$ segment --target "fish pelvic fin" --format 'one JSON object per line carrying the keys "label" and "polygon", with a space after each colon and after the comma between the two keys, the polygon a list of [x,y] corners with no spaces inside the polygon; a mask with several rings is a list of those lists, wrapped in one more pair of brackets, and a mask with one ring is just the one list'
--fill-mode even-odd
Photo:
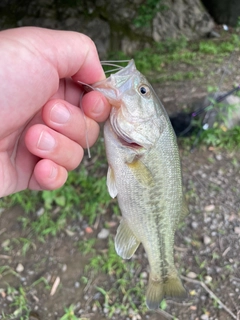
{"label": "fish pelvic fin", "polygon": [[154,183],[154,178],[151,172],[147,167],[142,161],[138,159],[134,159],[132,162],[128,163],[126,163],[129,168],[131,171],[135,179],[142,185],[149,187]]}
{"label": "fish pelvic fin", "polygon": [[114,173],[112,168],[109,165],[107,175],[107,183],[108,191],[111,197],[114,198],[116,197],[118,192],[117,189],[115,179]]}
{"label": "fish pelvic fin", "polygon": [[115,248],[118,255],[120,256],[124,259],[130,259],[137,249],[140,243],[140,242],[136,237],[128,225],[126,220],[122,219],[118,228],[116,237],[115,238]]}
{"label": "fish pelvic fin", "polygon": [[187,297],[187,293],[184,287],[183,286],[181,281],[177,274],[174,276],[168,276],[168,278],[164,279],[164,282],[161,278],[161,280],[155,280],[151,277],[151,273],[150,275],[149,282],[146,295],[146,303],[148,308],[153,310],[158,309],[161,302],[165,297],[171,297],[182,298],[182,299]]}

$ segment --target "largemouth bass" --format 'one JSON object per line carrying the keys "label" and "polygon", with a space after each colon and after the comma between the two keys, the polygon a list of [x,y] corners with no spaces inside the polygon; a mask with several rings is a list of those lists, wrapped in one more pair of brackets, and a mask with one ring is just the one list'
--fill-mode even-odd
{"label": "largemouth bass", "polygon": [[113,198],[117,196],[122,215],[122,219],[118,228],[115,243],[116,252],[124,259],[130,259],[138,247],[142,243],[147,254],[150,267],[149,282],[146,295],[147,306],[151,309],[157,309],[161,301],[165,296],[172,297],[185,297],[186,293],[174,264],[173,250],[175,230],[181,217],[188,213],[183,196],[181,170],[178,148],[175,135],[167,114],[164,108],[150,84],[146,79],[136,68],[132,59],[127,66],[105,80],[94,84],[93,88],[103,94],[109,101],[112,106],[110,116],[104,127],[104,135],[107,157],[109,165],[107,176],[107,185],[109,193]]}

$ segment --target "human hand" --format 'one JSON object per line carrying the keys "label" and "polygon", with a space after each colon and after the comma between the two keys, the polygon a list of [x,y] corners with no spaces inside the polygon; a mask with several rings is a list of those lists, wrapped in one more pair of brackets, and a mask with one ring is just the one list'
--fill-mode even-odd
{"label": "human hand", "polygon": [[26,189],[41,190],[45,189],[49,190],[61,187],[67,179],[67,172],[77,167],[83,158],[83,148],[87,146],[85,137],[86,131],[84,118],[80,107],[80,99],[85,114],[90,147],[96,140],[99,133],[99,127],[97,123],[106,120],[110,111],[110,106],[104,97],[98,92],[90,92],[82,97],[81,87],[75,82],[80,81],[90,84],[105,78],[95,46],[87,36],[75,32],[63,31],[57,31],[38,28],[26,27],[24,28],[12,29],[0,32],[0,78],[1,86],[0,117],[1,121],[0,130],[0,197]]}

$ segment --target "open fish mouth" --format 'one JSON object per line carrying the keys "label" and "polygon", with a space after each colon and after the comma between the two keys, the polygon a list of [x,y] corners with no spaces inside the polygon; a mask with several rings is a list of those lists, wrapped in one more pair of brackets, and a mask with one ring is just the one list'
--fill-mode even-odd
{"label": "open fish mouth", "polygon": [[117,128],[114,126],[112,126],[114,131],[116,134],[119,140],[122,144],[122,145],[135,149],[143,148],[143,147],[139,142],[135,141],[127,136],[122,132],[119,129],[115,130]]}
{"label": "open fish mouth", "polygon": [[118,112],[120,111],[116,111],[110,114],[110,122],[113,130],[117,136],[122,145],[126,146],[130,148],[137,149],[144,148],[144,146],[142,142],[140,140],[140,136],[139,134],[139,139],[136,139],[135,137],[131,137],[131,132],[136,136],[136,132],[133,124],[128,127],[129,131],[128,129],[129,132],[126,132],[126,130],[123,130],[121,126],[121,122],[119,122],[118,116]]}

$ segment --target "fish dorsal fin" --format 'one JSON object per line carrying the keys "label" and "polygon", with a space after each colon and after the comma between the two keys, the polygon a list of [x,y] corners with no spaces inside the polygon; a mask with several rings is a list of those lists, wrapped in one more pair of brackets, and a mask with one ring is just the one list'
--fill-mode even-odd
{"label": "fish dorsal fin", "polygon": [[130,163],[126,163],[129,168],[137,181],[143,185],[146,186],[150,186],[154,183],[154,179],[152,173],[140,159],[135,159]]}
{"label": "fish dorsal fin", "polygon": [[124,259],[130,259],[133,255],[137,249],[140,243],[140,242],[136,237],[128,225],[126,220],[122,219],[118,228],[117,233],[115,240],[115,248],[118,255],[120,256]]}
{"label": "fish dorsal fin", "polygon": [[113,170],[109,165],[107,175],[107,183],[108,191],[111,197],[114,198],[116,197],[118,192],[116,186],[115,178]]}

